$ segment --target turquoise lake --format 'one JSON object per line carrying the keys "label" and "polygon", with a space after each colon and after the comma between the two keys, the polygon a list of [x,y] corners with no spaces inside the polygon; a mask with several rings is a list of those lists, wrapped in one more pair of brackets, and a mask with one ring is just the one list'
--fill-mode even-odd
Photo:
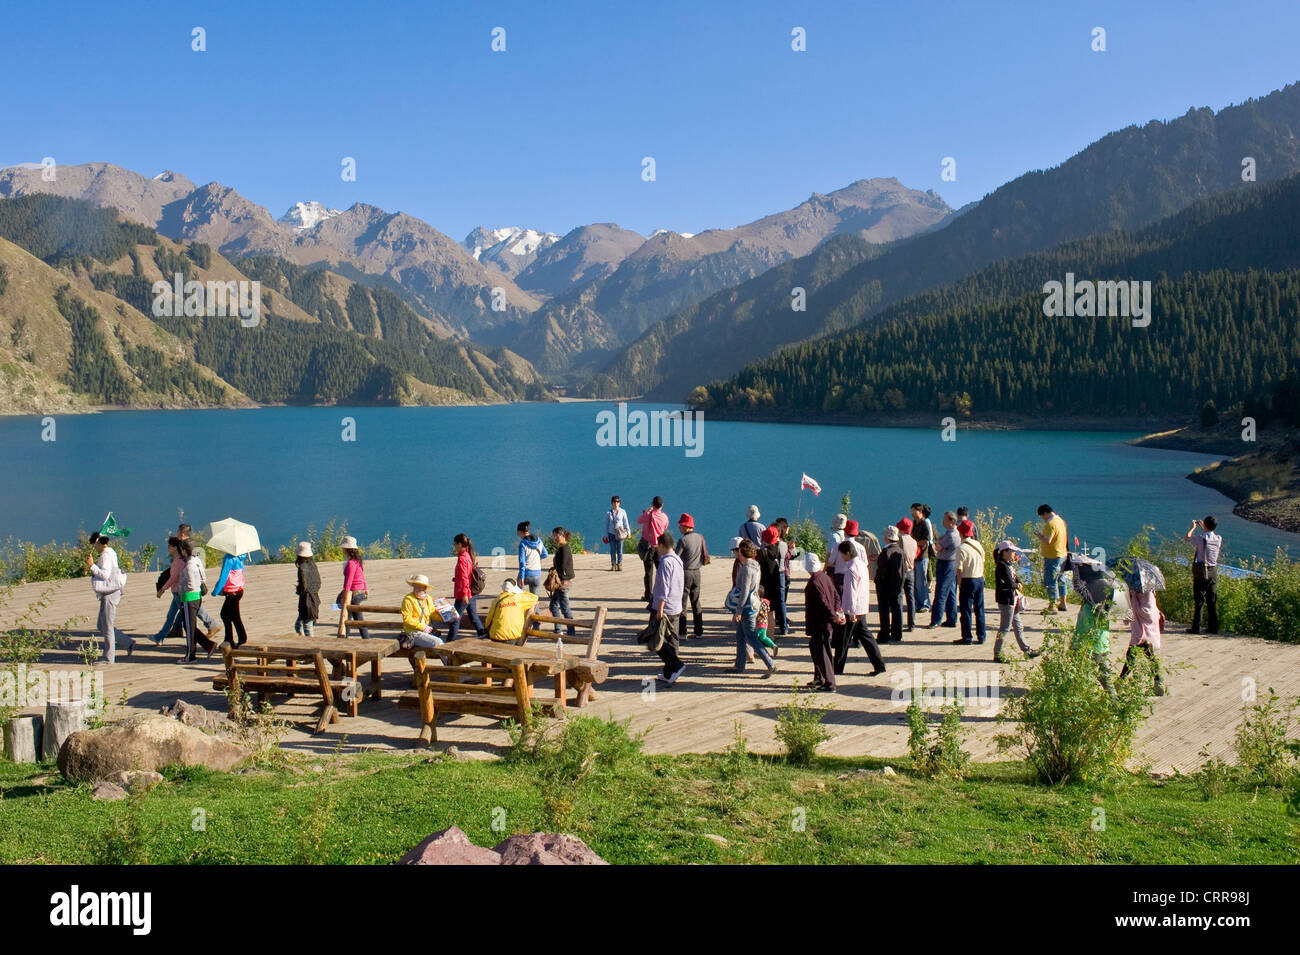
{"label": "turquoise lake", "polygon": [[[543,534],[559,523],[584,534],[589,546],[598,543],[610,495],[620,494],[633,519],[659,493],[673,519],[688,510],[716,551],[722,552],[753,502],[766,520],[812,513],[825,526],[846,489],[852,492],[852,515],[874,531],[905,515],[912,500],[928,502],[937,513],[964,504],[974,510],[994,506],[1013,515],[1014,536],[1042,502],[1051,503],[1087,545],[1114,548],[1148,523],[1166,535],[1183,534],[1192,518],[1217,514],[1228,560],[1271,555],[1279,545],[1297,555],[1298,536],[1235,518],[1228,498],[1186,480],[1185,474],[1214,458],[1199,454],[1134,448],[1123,443],[1134,434],[1067,431],[959,432],[956,441],[942,442],[938,429],[883,429],[705,420],[698,457],[679,447],[610,447],[597,444],[597,414],[617,407],[606,402],[449,408],[279,408],[197,411],[132,411],[57,417],[55,441],[42,441],[41,418],[0,418],[0,537],[41,542],[74,540],[80,526],[93,531],[109,510],[134,531],[130,544],[162,540],[181,510],[196,528],[229,515],[255,524],[269,548],[337,519],[365,544],[388,532],[423,545],[426,556],[444,555],[455,533],[468,532],[483,555],[498,547],[513,555],[516,522],[529,519]],[[821,483],[823,493],[798,492],[803,471]],[[344,441],[345,418],[355,419],[355,441]]]}

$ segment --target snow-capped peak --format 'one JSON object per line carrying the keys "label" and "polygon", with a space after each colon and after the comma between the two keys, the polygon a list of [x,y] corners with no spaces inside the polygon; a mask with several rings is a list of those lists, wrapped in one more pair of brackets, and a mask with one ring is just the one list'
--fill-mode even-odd
{"label": "snow-capped peak", "polygon": [[312,228],[320,222],[341,214],[341,210],[331,209],[324,206],[319,202],[313,201],[295,203],[278,221],[291,226],[300,231],[305,231]]}
{"label": "snow-capped peak", "polygon": [[651,238],[662,234],[675,235],[685,238],[691,238],[696,234],[692,233],[682,233],[667,229],[659,228],[650,233]]}
{"label": "snow-capped peak", "polygon": [[556,242],[561,238],[558,234],[514,227],[492,229],[479,228],[466,239],[465,247],[476,260],[496,260],[505,253],[520,257],[532,255]]}
{"label": "snow-capped peak", "polygon": [[167,182],[175,181],[176,175],[172,170],[165,170],[152,177],[154,181]]}

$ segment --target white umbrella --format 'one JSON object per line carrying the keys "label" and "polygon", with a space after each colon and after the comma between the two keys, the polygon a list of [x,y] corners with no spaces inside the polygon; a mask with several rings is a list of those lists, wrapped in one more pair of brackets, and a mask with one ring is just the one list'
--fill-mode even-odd
{"label": "white umbrella", "polygon": [[207,541],[206,546],[225,553],[238,556],[251,553],[262,548],[257,530],[255,526],[230,518],[211,523],[206,530]]}

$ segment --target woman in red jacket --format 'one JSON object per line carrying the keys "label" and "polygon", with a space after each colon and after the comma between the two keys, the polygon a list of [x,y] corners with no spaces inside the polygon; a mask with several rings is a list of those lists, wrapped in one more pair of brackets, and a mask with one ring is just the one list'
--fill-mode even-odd
{"label": "woman in red jacket", "polygon": [[454,606],[459,616],[449,624],[447,641],[457,639],[462,615],[468,613],[469,621],[475,628],[478,637],[487,637],[487,630],[477,613],[475,596],[472,587],[472,578],[476,563],[476,554],[471,540],[464,532],[455,536],[453,543],[456,562],[453,578],[453,588]]}

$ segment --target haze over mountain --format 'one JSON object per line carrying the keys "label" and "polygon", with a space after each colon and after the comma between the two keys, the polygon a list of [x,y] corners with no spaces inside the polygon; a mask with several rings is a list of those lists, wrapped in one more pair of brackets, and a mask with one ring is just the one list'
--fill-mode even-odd
{"label": "haze over mountain", "polygon": [[862,180],[827,195],[815,194],[796,207],[732,229],[715,229],[688,236],[673,232],[658,232],[625,257],[613,272],[561,296],[543,306],[509,344],[515,350],[531,359],[545,375],[593,367],[615,347],[630,341],[663,316],[700,301],[716,291],[739,284],[791,258],[803,256],[834,235],[854,235],[869,243],[888,243],[934,227],[953,213],[937,194],[909,189],[893,178]]}
{"label": "haze over mountain", "polygon": [[585,394],[596,397],[644,395],[658,400],[682,400],[694,387],[732,374],[777,346],[864,322],[891,303],[958,278],[994,262],[1045,249],[1061,242],[1118,229],[1137,229],[1181,210],[1196,200],[1252,185],[1243,181],[1243,159],[1250,156],[1258,182],[1281,179],[1300,171],[1300,84],[1293,84],[1266,96],[1220,110],[1192,109],[1172,122],[1155,121],[1110,133],[1054,168],[1025,173],[942,225],[873,254],[807,299],[807,313],[792,313],[790,287],[759,281],[702,303],[696,313],[672,315],[625,348],[586,385]]}

